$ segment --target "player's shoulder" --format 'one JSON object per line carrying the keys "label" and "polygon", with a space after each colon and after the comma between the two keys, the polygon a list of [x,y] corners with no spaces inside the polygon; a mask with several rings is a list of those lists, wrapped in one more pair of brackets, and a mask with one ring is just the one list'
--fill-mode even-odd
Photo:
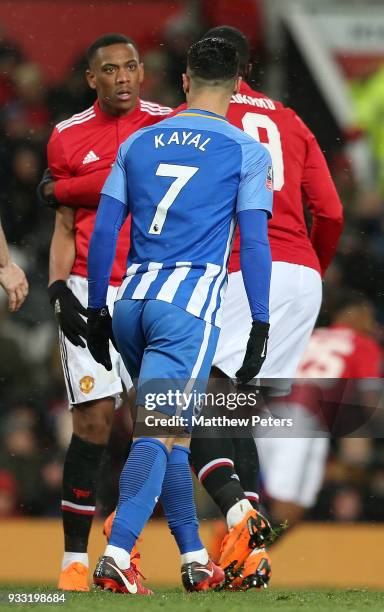
{"label": "player's shoulder", "polygon": [[95,106],[94,105],[81,112],[77,113],[73,115],[67,119],[60,122],[55,126],[55,133],[61,134],[67,131],[72,131],[74,128],[78,129],[87,124],[91,121],[96,118]]}
{"label": "player's shoulder", "polygon": [[231,108],[242,106],[247,108],[247,111],[266,114],[271,117],[275,116],[275,118],[278,122],[282,121],[286,121],[295,125],[304,130],[309,131],[306,125],[293,109],[286,105],[281,101],[270,97],[263,92],[252,89],[247,83],[243,83],[241,87],[240,93],[232,95]]}
{"label": "player's shoulder", "polygon": [[242,153],[243,165],[247,165],[247,162],[252,164],[257,161],[264,163],[266,162],[271,163],[271,158],[268,149],[262,144],[257,141],[251,136],[241,129],[231,124],[228,124],[227,134],[233,141],[239,145]]}
{"label": "player's shoulder", "polygon": [[356,343],[361,349],[365,351],[365,356],[366,353],[375,354],[381,354],[381,350],[380,346],[376,340],[372,337],[364,333],[362,333],[355,331],[355,339]]}
{"label": "player's shoulder", "polygon": [[254,153],[254,154],[267,155],[268,153],[266,147],[265,147],[251,136],[241,129],[236,126],[231,124],[227,122],[226,131],[226,135],[237,143],[241,148],[245,154],[249,154]]}
{"label": "player's shoulder", "polygon": [[147,134],[157,130],[165,121],[161,120],[152,124],[141,127],[131,134],[128,137],[124,142],[120,145],[119,150],[121,156],[124,157],[128,154],[133,145],[137,143],[140,144],[140,140],[144,138]]}
{"label": "player's shoulder", "polygon": [[160,104],[145,100],[139,99],[139,107],[142,114],[151,116],[152,117],[166,117],[174,111],[171,107],[165,106]]}
{"label": "player's shoulder", "polygon": [[270,97],[264,93],[253,89],[247,83],[242,82],[240,90],[237,94],[233,94],[231,101],[231,105],[245,105],[252,108],[256,111],[258,110],[273,111],[284,111],[286,108],[283,103]]}

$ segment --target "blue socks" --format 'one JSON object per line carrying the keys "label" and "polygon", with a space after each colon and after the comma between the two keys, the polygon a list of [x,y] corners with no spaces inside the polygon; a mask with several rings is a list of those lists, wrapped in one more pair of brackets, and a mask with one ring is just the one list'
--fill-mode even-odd
{"label": "blue socks", "polygon": [[192,477],[189,464],[189,450],[179,445],[175,445],[169,457],[162,488],[161,498],[160,498],[171,532],[175,538],[181,554],[204,550],[204,547],[200,539],[198,531],[198,523],[194,501]]}
{"label": "blue socks", "polygon": [[121,548],[130,553],[138,537],[151,515],[161,493],[164,476],[166,472],[168,458],[169,454],[167,448],[160,441],[150,438],[140,438],[132,444],[131,450],[120,478],[120,495],[109,544],[115,547]]}
{"label": "blue socks", "polygon": [[114,557],[121,567],[129,567],[129,555],[138,537],[151,515],[155,505],[161,494],[161,502],[171,531],[176,541],[182,556],[182,563],[193,561],[204,563],[208,562],[208,555],[199,537],[198,524],[194,500],[192,479],[189,463],[189,450],[181,446],[175,445],[170,455],[165,447],[160,441],[150,438],[142,438],[134,442],[120,478],[120,497],[108,547],[110,555]]}

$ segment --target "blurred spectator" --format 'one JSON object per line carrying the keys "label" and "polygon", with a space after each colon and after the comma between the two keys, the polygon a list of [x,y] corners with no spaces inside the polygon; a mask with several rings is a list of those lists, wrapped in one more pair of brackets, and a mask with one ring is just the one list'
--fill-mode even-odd
{"label": "blurred spectator", "polygon": [[19,245],[24,244],[29,234],[33,232],[38,222],[39,216],[39,210],[36,201],[36,187],[38,183],[43,169],[41,155],[37,149],[27,144],[17,146],[14,151],[10,161],[10,178],[8,184],[8,188],[1,193],[0,206],[1,214],[6,234],[11,242]]}
{"label": "blurred spectator", "polygon": [[183,92],[181,74],[185,72],[187,52],[192,43],[202,36],[208,28],[201,24],[198,18],[198,14],[194,11],[192,14],[188,12],[169,21],[164,32],[165,44],[165,49],[167,56],[167,62],[165,86],[173,93],[173,106],[177,106],[186,100]]}
{"label": "blurred spectator", "polygon": [[87,67],[87,62],[85,58],[81,56],[71,69],[64,82],[61,82],[50,88],[48,92],[48,105],[54,120],[53,123],[55,124],[67,118],[74,113],[79,112],[85,108],[89,107],[94,103],[95,95],[88,85],[85,78],[85,74]]}
{"label": "blurred spectator", "polygon": [[11,101],[16,98],[16,92],[13,80],[13,75],[16,68],[23,60],[23,56],[17,45],[13,42],[7,40],[2,35],[0,38],[0,108],[4,108]]}
{"label": "blurred spectator", "polygon": [[14,72],[14,79],[20,112],[25,114],[27,124],[28,124],[31,139],[35,141],[44,142],[48,136],[49,132],[49,126],[50,112],[46,103],[46,89],[43,82],[42,73],[40,69],[37,65],[29,63],[25,63],[18,66]]}
{"label": "blurred spectator", "polygon": [[0,470],[0,518],[8,518],[17,515],[18,509],[17,484],[11,473],[10,473],[5,470]]}
{"label": "blurred spectator", "polygon": [[155,100],[162,104],[167,105],[172,107],[176,102],[175,98],[170,91],[169,88],[164,88],[164,83],[167,78],[167,55],[164,50],[160,49],[161,50],[152,50],[144,55],[143,60],[145,67],[145,79],[141,89],[140,97],[145,100]]}
{"label": "blurred spectator", "polygon": [[363,507],[363,503],[359,491],[351,487],[346,487],[338,491],[333,498],[330,511],[333,516],[334,520],[345,522],[356,522],[362,517]]}

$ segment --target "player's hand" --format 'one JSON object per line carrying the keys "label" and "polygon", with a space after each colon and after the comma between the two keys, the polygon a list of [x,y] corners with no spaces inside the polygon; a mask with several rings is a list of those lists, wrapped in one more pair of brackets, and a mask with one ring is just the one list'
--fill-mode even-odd
{"label": "player's hand", "polygon": [[46,168],[44,172],[41,180],[37,187],[37,196],[38,200],[41,205],[56,208],[59,204],[55,196],[54,187],[55,183],[49,168]]}
{"label": "player's hand", "polygon": [[87,330],[87,324],[83,317],[87,317],[87,310],[80,302],[73,293],[67,286],[64,280],[58,280],[51,284],[48,288],[49,299],[54,311],[55,316],[62,331],[66,338],[75,346],[87,347],[85,341]]}
{"label": "player's hand", "polygon": [[22,269],[11,260],[6,266],[0,268],[0,284],[8,295],[9,309],[12,312],[16,312],[22,305],[28,293],[28,283],[25,275]]}
{"label": "player's hand", "polygon": [[242,367],[235,373],[240,383],[245,384],[257,376],[265,360],[267,352],[267,347],[268,335],[270,324],[259,321],[253,321],[252,326]]}
{"label": "player's hand", "polygon": [[87,337],[87,342],[88,348],[95,361],[103,365],[108,371],[112,370],[112,366],[109,348],[109,340],[113,340],[112,321],[107,305],[103,307],[98,309],[88,308]]}

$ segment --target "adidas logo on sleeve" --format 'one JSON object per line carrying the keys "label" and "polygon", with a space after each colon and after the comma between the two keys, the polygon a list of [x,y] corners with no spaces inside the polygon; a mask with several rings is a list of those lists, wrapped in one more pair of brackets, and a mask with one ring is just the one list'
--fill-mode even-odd
{"label": "adidas logo on sleeve", "polygon": [[95,154],[93,150],[91,150],[84,158],[82,162],[83,165],[85,165],[99,160],[100,158]]}

